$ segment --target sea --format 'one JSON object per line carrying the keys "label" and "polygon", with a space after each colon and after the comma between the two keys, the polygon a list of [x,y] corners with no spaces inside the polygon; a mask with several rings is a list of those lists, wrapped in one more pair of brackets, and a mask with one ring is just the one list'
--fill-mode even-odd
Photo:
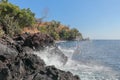
{"label": "sea", "polygon": [[74,75],[78,75],[81,79],[82,80],[120,80],[120,40],[91,40],[87,41],[68,41],[56,43],[56,44],[61,51],[68,57],[68,60],[66,64],[64,65],[60,65],[59,61],[56,56],[52,56],[54,57],[50,59],[52,60],[48,60],[46,56],[47,53],[49,53],[49,51],[44,51],[46,54],[42,55],[43,60],[45,61],[46,65],[53,65],[58,68],[65,71],[69,71],[73,73]]}

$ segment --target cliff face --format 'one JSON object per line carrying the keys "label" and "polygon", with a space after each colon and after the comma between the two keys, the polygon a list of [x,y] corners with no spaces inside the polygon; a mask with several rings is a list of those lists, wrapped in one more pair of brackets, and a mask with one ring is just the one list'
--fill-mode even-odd
{"label": "cliff face", "polygon": [[26,34],[18,35],[12,39],[8,37],[4,37],[0,39],[0,80],[80,80],[80,78],[79,77],[75,75],[75,76],[70,72],[66,72],[58,69],[53,66],[46,66],[44,62],[41,58],[36,55],[32,54],[33,49],[34,50],[37,50],[41,48],[43,49],[45,46],[49,45],[49,46],[54,44],[54,43],[53,39],[49,36],[44,34],[38,33],[34,34]]}

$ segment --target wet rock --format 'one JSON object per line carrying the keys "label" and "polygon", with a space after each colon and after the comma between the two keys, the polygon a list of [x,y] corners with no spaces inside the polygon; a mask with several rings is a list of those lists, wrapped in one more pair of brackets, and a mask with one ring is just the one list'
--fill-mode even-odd
{"label": "wet rock", "polygon": [[[12,39],[8,37],[0,38],[0,71],[0,80],[80,80],[78,76],[73,76],[73,74],[72,73],[63,71],[58,69],[53,66],[46,66],[44,62],[41,58],[36,55],[32,54],[33,51],[35,47],[35,51],[36,50],[42,47],[43,48],[45,47],[43,46],[48,46],[52,44],[53,44],[53,40],[50,36],[39,33],[35,33],[37,34],[25,34],[14,37],[14,39]],[[60,60],[63,61],[63,62],[67,60],[65,56],[58,50],[60,49],[53,49],[50,54],[54,54],[53,55],[57,54],[58,56],[58,53],[61,59],[62,57],[66,60]],[[54,50],[55,52],[55,53],[53,52]]]}
{"label": "wet rock", "polygon": [[79,77],[75,76],[71,75],[73,74],[69,72],[65,72],[56,68],[53,66],[47,66],[44,71],[41,71],[34,76],[33,80],[80,80]]}
{"label": "wet rock", "polygon": [[[18,55],[16,56],[11,57],[8,59],[3,53],[0,57],[0,80],[20,80],[26,78],[26,77],[30,79],[30,77],[32,77],[33,75],[33,78],[35,73],[36,73],[40,70],[44,69],[45,65],[45,63],[40,58],[33,54]],[[28,80],[27,78],[26,80]]]}
{"label": "wet rock", "polygon": [[33,54],[34,51],[32,51],[34,50],[28,47],[22,47],[23,49],[22,48],[23,52],[24,52],[28,54]]}
{"label": "wet rock", "polygon": [[46,66],[43,60],[38,57],[37,55],[31,54],[22,53],[18,53],[18,55],[17,56],[9,57],[3,54],[1,54],[0,59],[0,80],[80,80],[79,77],[75,76],[74,77],[72,73],[63,71],[58,69],[53,66]]}
{"label": "wet rock", "polygon": [[38,57],[37,56],[37,55],[30,54],[26,54],[23,59],[22,59],[25,65],[25,68],[28,69],[32,70],[43,69],[45,65],[46,64],[42,61],[44,60],[42,60]]}
{"label": "wet rock", "polygon": [[54,42],[53,38],[46,34],[41,33],[37,33],[33,34],[23,33],[25,34],[18,35],[15,37],[14,38],[15,41],[20,42],[20,43],[22,46],[26,46],[36,50],[39,50],[45,47],[46,46],[52,45]]}
{"label": "wet rock", "polygon": [[11,76],[10,72],[8,68],[0,68],[0,80],[11,80]]}
{"label": "wet rock", "polygon": [[12,54],[15,53],[17,54],[17,52],[22,52],[21,48],[22,50],[22,46],[18,43],[8,36],[2,36],[4,37],[0,38],[0,44],[1,42],[0,46],[0,50],[3,50],[1,51],[12,53]]}

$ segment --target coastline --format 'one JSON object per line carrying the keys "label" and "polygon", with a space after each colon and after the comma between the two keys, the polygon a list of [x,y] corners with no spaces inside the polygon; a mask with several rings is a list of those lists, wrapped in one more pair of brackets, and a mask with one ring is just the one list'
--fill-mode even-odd
{"label": "coastline", "polygon": [[[34,33],[36,34],[28,35],[24,34],[22,35],[16,36],[13,38],[7,37],[9,36],[4,36],[4,37],[0,39],[0,65],[0,79],[3,80],[36,80],[49,80],[47,79],[54,80],[80,80],[80,79],[77,75],[73,75],[71,72],[67,71],[63,71],[53,66],[46,66],[45,62],[39,57],[37,55],[33,54],[34,50],[37,51],[44,49],[44,46],[53,46],[54,41],[53,40],[52,38],[47,36],[47,35],[39,33]],[[59,54],[63,56],[65,55],[58,53]],[[59,42],[61,42],[60,40]],[[6,47],[3,47],[4,46]],[[58,51],[59,53],[59,50]]]}

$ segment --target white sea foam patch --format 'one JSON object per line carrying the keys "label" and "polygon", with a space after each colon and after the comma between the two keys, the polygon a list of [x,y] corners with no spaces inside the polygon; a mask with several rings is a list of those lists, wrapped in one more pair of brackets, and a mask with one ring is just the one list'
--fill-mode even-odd
{"label": "white sea foam patch", "polygon": [[[68,57],[68,61],[64,66],[60,67],[59,68],[63,70],[70,71],[75,74],[79,75],[81,79],[82,80],[119,80],[117,75],[120,75],[118,73],[112,70],[112,68],[108,67],[94,61],[92,61],[89,63],[85,63],[81,61],[76,61],[71,58],[73,57]],[[78,50],[73,48],[73,54],[71,52],[72,55],[75,54],[76,54],[74,50]],[[66,50],[65,51],[65,47],[63,50],[64,52],[67,51],[68,53],[68,49]],[[62,51],[62,48],[60,48],[61,49]]]}
{"label": "white sea foam patch", "polygon": [[53,65],[62,70],[69,71],[71,71],[73,74],[78,75],[80,76],[81,80],[120,80],[117,77],[118,73],[117,73],[110,68],[93,61],[93,63],[91,60],[91,63],[85,63],[80,61],[76,61],[72,59],[73,54],[75,54],[75,52],[76,48],[69,49],[61,48],[59,45],[59,49],[68,57],[68,60],[66,64],[64,66],[63,63],[61,61],[62,58],[57,54],[54,54],[54,51],[53,54],[50,54],[50,53],[54,48],[55,47],[48,48],[48,46],[45,50],[41,51],[34,52],[34,54],[36,54],[40,57],[45,61],[46,65]]}
{"label": "white sea foam patch", "polygon": [[77,62],[73,60],[68,60],[68,62],[66,63],[67,64],[61,67],[57,67],[60,69],[67,71],[69,71],[76,75],[76,74],[80,76],[79,77],[82,79],[80,80],[119,80],[117,77],[118,73],[114,72],[111,68],[104,66],[96,64],[91,64],[93,65],[89,64],[86,64]]}
{"label": "white sea foam patch", "polygon": [[64,54],[65,55],[70,59],[71,59],[74,53],[75,49],[75,48],[70,49],[72,48],[63,48],[59,46],[58,47]]}
{"label": "white sea foam patch", "polygon": [[57,54],[59,53],[55,53],[57,52],[53,50],[55,50],[55,47],[48,47],[50,48],[46,47],[44,50],[35,52],[33,53],[37,55],[42,59],[43,59],[46,65],[53,65],[57,67],[63,66],[64,62],[62,58],[61,57],[62,55]]}

